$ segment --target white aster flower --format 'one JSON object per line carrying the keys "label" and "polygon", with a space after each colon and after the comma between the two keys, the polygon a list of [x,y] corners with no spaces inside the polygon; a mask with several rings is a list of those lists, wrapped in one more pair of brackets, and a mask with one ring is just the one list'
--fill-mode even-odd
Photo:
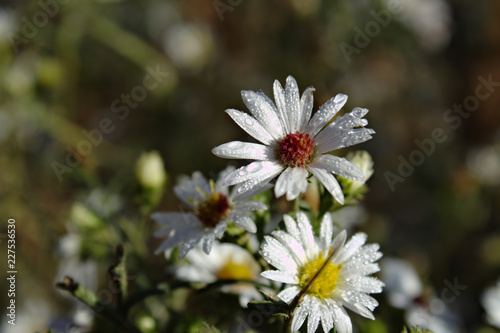
{"label": "white aster flower", "polygon": [[243,200],[242,198],[234,198],[235,187],[230,193],[228,187],[223,185],[221,179],[235,168],[228,168],[219,174],[219,179],[215,182],[209,181],[199,172],[194,172],[192,178],[184,177],[174,189],[176,194],[189,208],[190,212],[158,212],[151,215],[152,220],[166,225],[154,233],[156,237],[167,237],[155,252],[159,253],[182,244],[179,257],[182,259],[198,242],[203,241],[203,249],[205,253],[209,254],[215,238],[221,238],[229,221],[251,232],[256,232],[256,227],[251,216],[252,211],[266,208],[266,205],[260,202]]}
{"label": "white aster flower", "polygon": [[[259,275],[261,272],[260,266],[249,252],[241,247],[230,243],[220,243],[216,241],[209,255],[205,254],[200,247],[196,247],[185,256],[190,264],[178,266],[175,273],[180,279],[189,281],[211,283],[220,280],[230,280],[234,279],[266,282]],[[262,300],[262,296],[253,285],[246,283],[240,283],[236,284],[232,284],[222,287],[222,292],[233,293],[239,295],[240,305],[246,308],[249,301],[254,300]]]}
{"label": "white aster flower", "polygon": [[347,101],[347,95],[339,94],[321,106],[311,119],[314,87],[308,87],[300,98],[297,82],[291,75],[287,77],[285,90],[276,79],[273,86],[276,104],[262,92],[242,91],[242,98],[253,117],[241,111],[230,109],[225,112],[243,129],[262,144],[234,141],[216,147],[212,151],[215,155],[224,158],[257,160],[229,174],[224,180],[227,185],[242,184],[237,191],[238,196],[249,191],[256,191],[265,186],[274,178],[279,175],[275,185],[275,196],[280,197],[286,193],[286,200],[293,200],[306,191],[309,172],[319,180],[338,202],[344,204],[344,197],[341,188],[333,174],[363,182],[365,178],[361,169],[345,159],[327,153],[337,149],[343,148],[369,140],[374,131],[363,127],[369,123],[363,118],[369,109],[355,108],[352,112],[337,118],[329,125],[330,121]]}
{"label": "white aster flower", "polygon": [[486,289],[482,296],[481,300],[487,314],[487,319],[488,323],[500,329],[500,279],[495,286],[490,287]]}
{"label": "white aster flower", "polygon": [[[346,243],[346,232],[342,231],[333,240],[333,225],[330,214],[325,214],[321,224],[319,238],[314,236],[310,222],[304,213],[297,212],[297,224],[290,216],[285,215],[284,220],[288,231],[276,231],[272,233],[273,238],[267,235],[261,249],[262,256],[272,265],[278,269],[262,272],[262,276],[277,281],[289,284],[288,288],[279,293],[278,297],[290,304],[294,299],[306,286],[310,285],[295,312],[292,322],[292,330],[297,331],[308,317],[308,333],[315,332],[320,321],[325,332],[330,331],[334,325],[337,333],[353,332],[350,318],[345,309],[345,307],[367,318],[374,319],[372,312],[379,303],[368,294],[381,292],[384,283],[379,280],[368,275],[379,271],[379,266],[376,262],[382,255],[377,244],[364,245],[367,237],[365,233],[357,233]],[[331,260],[325,264],[325,260],[333,253]],[[316,274],[324,266],[318,277],[313,280]]]}

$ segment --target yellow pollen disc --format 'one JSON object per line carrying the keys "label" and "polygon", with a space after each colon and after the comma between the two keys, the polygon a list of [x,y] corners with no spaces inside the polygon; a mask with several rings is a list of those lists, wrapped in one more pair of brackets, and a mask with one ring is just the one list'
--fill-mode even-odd
{"label": "yellow pollen disc", "polygon": [[243,264],[233,262],[231,257],[220,270],[217,274],[217,278],[220,280],[232,279],[245,280],[252,280],[253,278],[251,273],[247,266]]}
{"label": "yellow pollen disc", "polygon": [[[337,281],[343,264],[337,265],[330,261],[323,269],[317,278],[312,283],[307,292],[321,298],[326,298],[335,290]],[[308,263],[299,270],[299,284],[300,288],[304,288],[311,280],[321,268],[324,264],[326,259],[321,252],[320,252],[317,258]]]}

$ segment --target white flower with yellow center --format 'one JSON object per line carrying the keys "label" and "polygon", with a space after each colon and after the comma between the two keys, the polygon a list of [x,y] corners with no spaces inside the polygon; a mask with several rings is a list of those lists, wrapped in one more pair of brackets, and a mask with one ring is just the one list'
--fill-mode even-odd
{"label": "white flower with yellow center", "polygon": [[285,214],[284,219],[287,231],[282,230],[273,232],[272,237],[266,236],[260,251],[264,259],[279,270],[264,271],[261,275],[269,279],[288,284],[290,286],[278,294],[279,298],[290,304],[299,293],[303,293],[302,299],[295,311],[292,322],[292,331],[297,331],[308,317],[308,333],[315,332],[320,321],[325,332],[329,331],[335,326],[336,332],[341,333],[352,332],[352,326],[350,318],[345,309],[345,307],[367,318],[374,319],[372,312],[379,303],[368,294],[381,292],[384,283],[377,279],[368,275],[379,271],[379,266],[376,262],[382,255],[377,244],[365,244],[367,235],[363,233],[356,233],[346,244],[346,232],[342,231],[333,239],[333,226],[330,214],[325,214],[320,227],[320,238],[314,236],[310,222],[304,213],[297,212],[297,223],[289,216]]}
{"label": "white flower with yellow center", "polygon": [[165,226],[155,232],[155,237],[167,237],[155,252],[159,253],[182,244],[179,256],[181,260],[198,242],[203,241],[203,249],[206,254],[210,253],[215,238],[221,238],[229,221],[252,233],[257,230],[252,218],[252,210],[266,209],[266,205],[260,202],[243,200],[242,198],[234,198],[235,189],[229,193],[228,187],[223,185],[221,179],[234,169],[228,168],[219,174],[217,182],[209,181],[199,172],[194,172],[192,178],[184,177],[174,189],[175,193],[188,207],[191,211],[181,212],[158,212],[151,215],[152,219]]}
{"label": "white flower with yellow center", "polygon": [[276,104],[262,92],[242,91],[242,99],[254,117],[237,110],[230,109],[225,112],[243,129],[262,144],[233,141],[216,147],[212,151],[215,155],[224,158],[257,160],[232,172],[225,179],[226,185],[242,184],[237,191],[238,196],[247,192],[257,192],[278,175],[275,187],[276,198],[286,194],[286,200],[293,200],[306,191],[309,172],[319,180],[338,202],[344,203],[343,191],[333,174],[364,182],[365,176],[360,168],[345,159],[326,153],[369,140],[374,131],[363,127],[369,122],[363,118],[369,109],[355,107],[352,112],[337,118],[329,124],[332,119],[347,101],[347,95],[339,94],[322,105],[312,118],[313,98],[314,87],[309,87],[300,98],[297,82],[291,75],[287,77],[285,90],[276,79],[273,86]]}
{"label": "white flower with yellow center", "polygon": [[[228,243],[220,243],[216,241],[213,246],[211,253],[207,256],[198,246],[187,254],[186,258],[190,264],[179,266],[176,270],[176,274],[178,278],[189,281],[210,283],[222,280],[244,280],[260,282],[267,282],[260,277],[261,270],[259,265],[250,253],[246,250],[236,245]],[[223,292],[238,294],[240,298],[240,306],[247,308],[247,303],[251,300],[261,300],[262,296],[252,284],[246,283],[238,283],[234,284],[229,284],[222,287]]]}

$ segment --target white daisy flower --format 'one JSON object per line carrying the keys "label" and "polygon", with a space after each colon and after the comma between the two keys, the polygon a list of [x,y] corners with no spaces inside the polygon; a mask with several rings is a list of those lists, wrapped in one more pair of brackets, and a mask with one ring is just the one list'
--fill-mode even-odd
{"label": "white daisy flower", "polygon": [[[213,246],[211,253],[207,255],[202,251],[200,247],[196,247],[185,256],[189,264],[180,266],[176,269],[175,273],[178,278],[189,281],[211,283],[220,280],[231,280],[233,279],[266,282],[260,276],[261,270],[259,265],[250,253],[241,247],[230,243],[220,243],[216,241]],[[225,285],[221,290],[224,292],[237,294],[240,298],[240,305],[246,308],[249,301],[254,300],[260,300],[264,298],[253,285],[246,283]]]}
{"label": "white daisy flower", "polygon": [[369,109],[356,108],[350,113],[337,118],[329,125],[330,121],[347,101],[347,95],[339,94],[327,102],[312,116],[314,87],[308,87],[300,98],[297,82],[291,75],[287,77],[285,90],[276,79],[273,86],[276,104],[262,92],[242,91],[242,99],[254,117],[243,112],[232,109],[226,110],[230,117],[243,129],[262,144],[234,141],[216,147],[211,151],[218,157],[227,158],[257,160],[229,174],[224,180],[226,185],[242,184],[237,191],[238,196],[250,190],[257,191],[279,175],[275,185],[275,196],[280,197],[286,193],[286,200],[293,200],[306,191],[309,172],[319,180],[338,202],[344,204],[344,197],[341,188],[333,174],[363,182],[365,177],[361,169],[345,159],[327,153],[337,149],[343,148],[369,140],[375,132],[371,129],[364,128],[368,122],[363,118]]}
{"label": "white daisy flower", "polygon": [[209,254],[215,238],[221,238],[229,221],[251,232],[256,232],[256,226],[252,219],[252,210],[266,209],[266,205],[260,202],[252,201],[247,201],[241,198],[234,198],[236,188],[229,192],[228,187],[222,184],[222,178],[235,169],[228,168],[219,174],[219,179],[214,183],[211,179],[210,183],[200,172],[194,172],[191,178],[185,176],[174,189],[176,194],[189,208],[190,212],[158,212],[151,215],[152,220],[166,225],[155,232],[155,237],[167,237],[155,252],[159,253],[182,244],[179,257],[182,259],[198,242],[203,241],[203,249],[205,253]]}
{"label": "white daisy flower", "polygon": [[495,286],[490,287],[486,289],[482,296],[481,300],[487,314],[487,319],[488,323],[500,329],[500,279]]}
{"label": "white daisy flower", "polygon": [[[379,303],[368,294],[381,292],[384,283],[379,280],[368,275],[379,271],[379,266],[375,261],[382,257],[378,244],[372,244],[364,245],[367,237],[365,233],[356,233],[346,244],[346,232],[343,231],[332,240],[333,232],[333,225],[330,214],[325,214],[320,227],[320,237],[315,237],[309,220],[303,212],[297,212],[297,224],[290,216],[285,215],[284,219],[287,231],[282,230],[273,232],[271,237],[267,235],[261,249],[262,256],[272,265],[279,270],[264,271],[261,275],[269,279],[289,284],[289,287],[278,294],[279,298],[290,304],[301,291],[308,287],[292,319],[292,331],[297,331],[308,317],[308,333],[315,332],[320,321],[325,332],[329,331],[335,326],[336,332],[341,333],[352,332],[352,326],[350,318],[345,309],[345,307],[367,318],[374,319],[372,312]],[[325,263],[331,254],[331,259]]]}

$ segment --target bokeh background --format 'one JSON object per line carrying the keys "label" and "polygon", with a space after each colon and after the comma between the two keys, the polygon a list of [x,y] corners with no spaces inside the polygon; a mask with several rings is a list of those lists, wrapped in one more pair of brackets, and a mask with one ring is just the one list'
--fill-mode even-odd
{"label": "bokeh background", "polygon": [[[482,79],[500,83],[500,5],[499,1],[429,0],[346,1],[306,0],[267,1],[225,0],[142,1],[122,0],[60,0],[0,2],[0,208],[2,253],[6,253],[7,219],[16,218],[17,300],[18,332],[43,331],[74,315],[74,303],[53,285],[61,279],[62,266],[71,268],[72,238],[95,215],[103,218],[137,214],[140,200],[133,170],[142,152],[156,150],[162,156],[169,178],[166,191],[157,207],[163,210],[176,209],[178,202],[170,190],[177,176],[199,170],[213,176],[228,163],[210,154],[214,146],[232,140],[248,139],[223,111],[228,108],[246,109],[240,97],[240,90],[262,90],[272,97],[272,82],[293,74],[302,90],[315,86],[315,109],[340,91],[350,96],[345,111],[360,106],[371,109],[367,117],[377,135],[359,147],[371,153],[376,167],[364,203],[367,219],[358,228],[368,233],[371,242],[379,242],[385,255],[407,260],[415,267],[427,291],[438,296],[454,279],[468,288],[446,306],[459,318],[462,331],[494,331],[484,324],[485,313],[480,301],[482,291],[500,277],[500,86],[491,84],[488,97],[471,106],[474,112],[455,113],[450,110],[472,100]],[[93,234],[78,260],[92,259],[77,276],[92,275],[107,268],[114,259],[109,254],[120,236],[111,234]],[[164,258],[152,254],[158,241],[152,238],[143,248],[151,259],[145,270],[156,283],[166,279]],[[383,294],[378,297],[382,304],[374,313],[395,333],[403,324],[402,311],[389,307]],[[428,142],[437,128],[446,135],[427,156],[414,152],[420,149],[415,140]],[[392,178],[410,157],[425,156],[401,178]],[[1,278],[1,305],[7,304],[5,279]],[[94,289],[107,284],[104,274],[94,282]],[[1,265],[4,275],[6,254]]]}

